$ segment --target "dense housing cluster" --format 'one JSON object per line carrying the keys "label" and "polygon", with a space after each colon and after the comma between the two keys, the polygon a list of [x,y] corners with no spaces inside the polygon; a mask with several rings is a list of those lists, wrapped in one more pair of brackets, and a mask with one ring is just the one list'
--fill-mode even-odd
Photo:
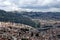
{"label": "dense housing cluster", "polygon": [[[4,22],[0,22],[0,40],[60,40],[60,23],[57,24],[54,24],[54,25],[49,25],[47,26],[47,25],[44,25],[44,27],[38,28],[36,29],[29,26],[28,28],[28,25],[23,25],[23,26],[21,24],[20,25],[15,23],[12,23],[12,24],[10,22],[5,22],[5,23]],[[4,25],[3,25],[4,24]],[[9,24],[9,25],[8,24]],[[24,27],[23,27],[24,26]]]}

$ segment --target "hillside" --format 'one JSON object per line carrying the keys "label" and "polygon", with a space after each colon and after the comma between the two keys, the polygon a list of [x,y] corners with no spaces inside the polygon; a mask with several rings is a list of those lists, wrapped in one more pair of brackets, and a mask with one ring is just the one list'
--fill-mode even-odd
{"label": "hillside", "polygon": [[0,10],[0,21],[8,22],[12,22],[24,24],[34,27],[40,27],[39,23],[34,21],[34,20],[31,19],[39,19],[42,20],[40,19],[45,20],[56,20],[60,21],[60,12],[16,12],[18,11],[14,12],[7,12],[3,10]]}
{"label": "hillside", "polygon": [[1,10],[0,11],[0,21],[7,22],[12,22],[24,24],[34,27],[35,27],[35,25],[36,23],[32,21],[32,20],[27,17],[22,16],[21,14],[12,12],[8,12]]}
{"label": "hillside", "polygon": [[60,12],[22,12],[22,15],[27,16],[33,19],[38,19],[49,20],[60,20]]}

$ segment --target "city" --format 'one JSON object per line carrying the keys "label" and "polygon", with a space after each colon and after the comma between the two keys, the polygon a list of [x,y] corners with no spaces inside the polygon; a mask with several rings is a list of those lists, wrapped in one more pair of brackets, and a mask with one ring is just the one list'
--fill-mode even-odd
{"label": "city", "polygon": [[[5,22],[0,22],[0,27],[1,25],[0,30],[0,40],[60,40],[60,24],[59,26],[60,23],[57,23],[51,26],[52,25],[48,26],[45,26],[40,29],[36,29],[31,27],[30,29],[30,26],[21,24],[17,23],[19,24],[15,23]],[[16,26],[16,27],[15,28],[15,26]],[[53,26],[54,26],[54,27],[53,28]],[[45,29],[45,27],[46,27],[46,28]]]}
{"label": "city", "polygon": [[60,40],[60,0],[0,0],[0,40]]}

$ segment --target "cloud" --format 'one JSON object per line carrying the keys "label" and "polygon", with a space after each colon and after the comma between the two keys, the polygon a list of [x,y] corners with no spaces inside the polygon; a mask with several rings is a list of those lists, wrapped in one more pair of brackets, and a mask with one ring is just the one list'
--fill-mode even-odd
{"label": "cloud", "polygon": [[47,10],[52,11],[59,11],[60,9],[60,0],[0,0],[0,9],[1,9],[9,11],[19,10],[22,11],[20,10],[25,11],[23,10],[28,11],[46,11],[44,10],[49,11]]}
{"label": "cloud", "polygon": [[1,1],[0,2],[0,9],[2,9],[8,11],[18,10],[19,9],[18,6],[19,5],[17,5],[13,2],[10,0],[4,0],[6,1],[3,0]]}

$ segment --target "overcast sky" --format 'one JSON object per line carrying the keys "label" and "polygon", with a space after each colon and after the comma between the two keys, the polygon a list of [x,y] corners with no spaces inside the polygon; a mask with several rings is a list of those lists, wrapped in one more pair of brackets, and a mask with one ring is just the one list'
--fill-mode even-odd
{"label": "overcast sky", "polygon": [[16,10],[23,11],[47,11],[60,12],[60,0],[0,0],[0,9],[8,11],[12,11]]}

